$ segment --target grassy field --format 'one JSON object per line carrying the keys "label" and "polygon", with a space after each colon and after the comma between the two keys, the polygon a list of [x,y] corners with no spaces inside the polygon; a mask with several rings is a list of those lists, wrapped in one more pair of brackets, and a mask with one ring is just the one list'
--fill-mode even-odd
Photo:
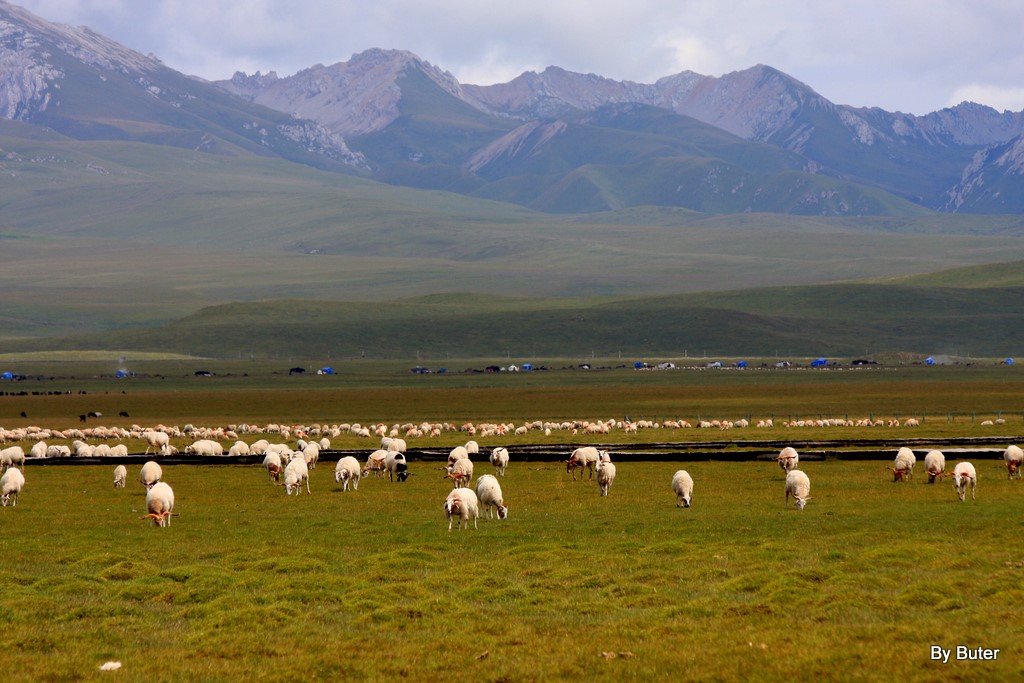
{"label": "grassy field", "polygon": [[[97,667],[115,659],[125,680],[446,680],[454,673],[469,680],[792,680],[794,675],[811,680],[1019,680],[1024,673],[1024,649],[1017,608],[1024,597],[1019,513],[1022,482],[1008,482],[1000,462],[979,462],[978,501],[959,502],[949,484],[892,484],[880,463],[805,462],[814,498],[802,513],[783,505],[783,473],[771,463],[687,463],[695,481],[694,508],[678,509],[668,484],[677,464],[633,462],[617,457],[618,477],[607,499],[589,481],[573,483],[561,466],[517,463],[502,481],[511,516],[504,521],[482,519],[478,529],[448,532],[441,507],[448,488],[433,464],[413,464],[414,477],[402,485],[366,478],[357,492],[342,493],[328,461],[311,473],[312,495],[289,498],[255,466],[168,466],[163,478],[175,488],[178,514],[169,529],[152,528],[145,522],[142,486],[113,490],[110,466],[30,467],[20,505],[0,510],[6,535],[0,634],[8,677],[14,680],[106,680]],[[959,645],[1000,650],[995,661],[953,661]],[[933,644],[955,651],[947,665],[929,660]]]}

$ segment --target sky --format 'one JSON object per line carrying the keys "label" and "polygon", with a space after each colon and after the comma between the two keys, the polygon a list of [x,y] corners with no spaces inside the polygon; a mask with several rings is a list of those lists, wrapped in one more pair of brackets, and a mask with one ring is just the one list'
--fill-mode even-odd
{"label": "sky", "polygon": [[461,83],[483,85],[506,82],[526,71],[541,71],[548,66],[646,84],[686,70],[714,77],[764,63],[798,79],[834,103],[921,115],[969,100],[1002,110],[1024,111],[1024,2],[1017,0],[732,0],[515,0],[16,0],[17,4],[51,22],[85,26],[142,53],[155,55],[172,69],[211,80],[229,79],[237,70],[247,73],[276,71],[282,78],[315,64],[332,65],[370,48],[407,50],[455,76]]}

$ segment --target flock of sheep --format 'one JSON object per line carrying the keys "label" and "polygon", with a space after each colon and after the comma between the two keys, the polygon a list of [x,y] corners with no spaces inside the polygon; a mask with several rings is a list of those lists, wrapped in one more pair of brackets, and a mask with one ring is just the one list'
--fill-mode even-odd
{"label": "flock of sheep", "polygon": [[[123,430],[99,428],[88,435],[101,439],[138,437],[147,444],[146,454],[175,455],[170,437],[197,436],[184,450],[186,454],[217,456],[226,454],[220,440],[236,438],[227,455],[264,455],[263,465],[271,481],[283,484],[287,495],[299,495],[303,487],[310,493],[309,472],[316,467],[320,451],[331,448],[328,435],[339,435],[346,431],[362,436],[380,435],[380,448],[373,451],[363,465],[352,455],[338,459],[334,477],[344,491],[357,490],[361,479],[371,474],[400,482],[409,476],[405,439],[398,436],[403,429],[406,436],[438,435],[439,431],[455,429],[489,437],[541,428],[549,435],[552,429],[604,433],[618,427],[628,431],[644,428],[684,428],[690,425],[668,420],[664,423],[598,421],[538,422],[520,426],[497,424],[412,424],[392,427],[351,425],[295,427],[238,425],[227,429],[197,429],[188,424],[185,430],[158,428]],[[504,477],[510,458],[505,447],[494,447],[488,459],[495,473],[479,476],[471,489],[474,469],[473,457],[481,451],[475,439],[452,449],[444,470],[454,486],[442,505],[451,530],[456,518],[460,528],[476,525],[482,507],[488,515],[504,520],[509,512],[497,477]],[[578,470],[597,482],[601,496],[608,496],[616,476],[616,467],[607,451],[590,446],[575,448],[564,464],[575,482]],[[147,461],[140,471],[139,480],[147,489],[147,518],[160,527],[170,526],[174,503],[174,491],[162,479],[161,467],[154,461]],[[923,458],[929,484],[949,475],[959,499],[965,500],[968,489],[976,500],[977,474],[972,462],[960,462],[948,473],[943,452],[933,449]],[[15,505],[25,484],[24,469],[26,454],[19,445],[0,449],[0,503]],[[128,455],[124,444],[91,446],[78,437],[88,436],[80,430],[71,430],[75,438],[71,446],[49,446],[40,439],[29,451],[32,458],[108,455]],[[775,459],[785,473],[785,506],[793,496],[797,510],[803,510],[810,498],[810,479],[799,467],[799,454],[788,446]],[[912,480],[917,458],[912,449],[900,448],[890,469],[896,482]],[[679,507],[691,507],[694,482],[688,472],[679,469],[672,477],[671,486]],[[298,435],[297,449],[262,438],[250,445],[238,438],[238,432],[249,433],[255,431],[279,435],[286,440]],[[1002,454],[1011,479],[1021,477],[1024,452],[1013,444]],[[47,429],[23,434],[0,429],[0,442],[46,435],[67,436]],[[124,487],[128,473],[123,464],[114,470],[114,487]],[[724,429],[747,425],[740,422],[699,425]],[[912,426],[910,419],[902,424]]]}

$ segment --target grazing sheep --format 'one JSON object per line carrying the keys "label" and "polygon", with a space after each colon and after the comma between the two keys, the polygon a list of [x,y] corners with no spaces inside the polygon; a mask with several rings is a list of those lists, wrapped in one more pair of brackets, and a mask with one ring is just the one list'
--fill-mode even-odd
{"label": "grazing sheep", "polygon": [[366,477],[368,473],[372,471],[378,478],[382,477],[386,470],[385,463],[388,451],[381,449],[373,451],[368,457],[366,464],[362,471],[362,476]]}
{"label": "grazing sheep", "polygon": [[147,461],[141,468],[138,481],[148,489],[158,483],[162,477],[162,469],[158,463],[154,461]]}
{"label": "grazing sheep", "polygon": [[266,452],[263,462],[263,466],[266,470],[270,481],[275,482],[280,482],[281,475],[283,470],[283,465],[280,453],[274,451]]}
{"label": "grazing sheep", "polygon": [[170,436],[164,432],[150,429],[146,429],[141,436],[147,443],[147,447],[144,455],[148,455],[151,449],[157,452],[161,452],[164,448],[169,446]]}
{"label": "grazing sheep", "polygon": [[248,444],[238,439],[228,450],[228,456],[232,457],[237,456],[246,456],[250,455],[250,448]]}
{"label": "grazing sheep", "polygon": [[470,518],[472,517],[474,528],[478,528],[477,523],[479,515],[479,503],[476,493],[471,489],[464,487],[452,489],[448,495],[444,504],[444,510],[449,523],[448,531],[451,531],[454,518],[459,517],[459,529],[468,528]]}
{"label": "grazing sheep", "polygon": [[352,456],[344,456],[337,461],[335,472],[335,481],[342,483],[343,491],[348,491],[350,484],[354,490],[358,490],[359,481],[361,477],[361,472],[358,460]]}
{"label": "grazing sheep", "polygon": [[935,483],[936,479],[945,475],[944,469],[945,467],[945,455],[939,450],[931,450],[925,455],[924,462],[928,478],[928,483],[931,484]]}
{"label": "grazing sheep", "polygon": [[894,478],[894,482],[905,481],[909,481],[913,476],[913,469],[916,462],[916,456],[911,449],[902,446],[898,451],[894,461],[893,467],[888,468],[893,472]]}
{"label": "grazing sheep", "polygon": [[297,498],[301,492],[300,488],[304,481],[307,489],[307,494],[311,494],[309,486],[309,472],[307,464],[304,458],[300,457],[295,457],[290,460],[284,471],[284,481],[287,495],[291,495],[293,488]]}
{"label": "grazing sheep", "polygon": [[792,470],[787,473],[785,487],[785,505],[788,505],[788,501],[791,494],[794,498],[797,510],[803,510],[807,501],[811,499],[809,494],[810,490],[810,480],[806,473],[800,470]]}
{"label": "grazing sheep", "polygon": [[508,507],[504,504],[502,491],[497,479],[494,475],[486,474],[480,476],[477,480],[475,491],[478,499],[478,503],[483,506],[486,511],[488,520],[492,518],[492,514],[496,513],[498,520],[506,519],[508,514]]}
{"label": "grazing sheep", "polygon": [[601,496],[608,496],[610,488],[614,481],[616,476],[616,465],[609,460],[602,459],[605,454],[603,451],[602,456],[595,464],[594,468]]}
{"label": "grazing sheep", "polygon": [[320,449],[319,444],[310,441],[301,451],[302,455],[305,459],[310,470],[311,469],[315,469],[319,458]]}
{"label": "grazing sheep", "polygon": [[787,473],[798,468],[799,460],[798,452],[793,447],[784,447],[776,458],[781,469]]}
{"label": "grazing sheep", "polygon": [[600,451],[595,447],[589,446],[575,449],[566,463],[566,471],[571,473],[575,482],[576,478],[576,470],[578,467],[581,471],[581,481],[584,471],[589,470],[590,479],[594,478],[594,467],[600,456]]}
{"label": "grazing sheep", "polygon": [[509,453],[507,449],[503,447],[497,447],[492,450],[490,457],[490,463],[495,469],[497,474],[504,477],[507,466],[509,462]]}
{"label": "grazing sheep", "polygon": [[672,481],[672,491],[676,494],[677,502],[677,507],[683,507],[690,508],[693,489],[693,480],[686,470],[677,470],[673,476]]}
{"label": "grazing sheep", "polygon": [[207,439],[200,439],[185,448],[185,454],[205,456],[222,456],[224,452],[223,447],[219,442]]}
{"label": "grazing sheep", "polygon": [[25,478],[23,472],[14,467],[10,467],[0,478],[0,502],[4,508],[10,502],[12,506],[16,506],[21,492],[25,483]]}
{"label": "grazing sheep", "polygon": [[170,486],[164,482],[158,482],[149,489],[146,496],[147,512],[147,517],[151,518],[156,525],[160,527],[169,527],[171,524],[171,517],[174,505],[174,493]]}
{"label": "grazing sheep", "polygon": [[959,462],[955,467],[953,473],[953,486],[961,502],[964,501],[967,487],[970,486],[972,496],[972,500],[976,500],[976,491],[977,477],[975,467],[969,462]]}
{"label": "grazing sheep", "polygon": [[110,455],[116,457],[126,457],[128,454],[128,450],[126,444],[116,444],[110,448]]}
{"label": "grazing sheep", "polygon": [[114,488],[124,488],[126,484],[127,474],[127,468],[123,465],[119,465],[115,467],[113,475],[113,484]]}
{"label": "grazing sheep", "polygon": [[402,482],[406,480],[409,475],[407,462],[404,454],[397,451],[389,451],[385,458],[385,468],[388,474],[389,480]]}
{"label": "grazing sheep", "polygon": [[447,463],[450,467],[456,460],[463,459],[469,459],[469,453],[465,446],[457,446],[450,451],[447,461]]}
{"label": "grazing sheep", "polygon": [[23,470],[25,463],[25,454],[23,450],[20,446],[12,446],[0,451],[0,471],[5,470],[11,467],[16,467],[20,466]]}
{"label": "grazing sheep", "polygon": [[1017,478],[1021,479],[1021,470],[1024,465],[1024,450],[1015,445],[1011,445],[1004,451],[1003,458],[1008,470],[1009,479]]}
{"label": "grazing sheep", "polygon": [[30,450],[29,457],[34,458],[45,458],[46,456],[48,445],[43,441],[38,441],[32,446]]}
{"label": "grazing sheep", "polygon": [[479,454],[479,443],[473,440],[470,440],[464,445],[468,455],[474,455]]}
{"label": "grazing sheep", "polygon": [[447,472],[446,477],[453,480],[453,487],[457,488],[469,483],[473,479],[474,464],[467,458],[465,459],[457,459],[446,467]]}

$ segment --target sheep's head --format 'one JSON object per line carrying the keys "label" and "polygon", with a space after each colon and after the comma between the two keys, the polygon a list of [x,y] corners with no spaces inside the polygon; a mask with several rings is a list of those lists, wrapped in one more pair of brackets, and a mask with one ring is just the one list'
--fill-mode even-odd
{"label": "sheep's head", "polygon": [[796,510],[803,510],[806,504],[812,498],[809,496],[804,498],[795,497]]}
{"label": "sheep's head", "polygon": [[682,498],[683,506],[683,507],[688,508],[691,506],[691,498],[688,494]]}
{"label": "sheep's head", "polygon": [[904,481],[907,473],[907,468],[896,468],[890,467],[889,469],[893,472],[894,478],[894,482]]}
{"label": "sheep's head", "polygon": [[1020,467],[1020,463],[1012,460],[1007,462],[1008,471],[1011,476],[1017,473]]}
{"label": "sheep's head", "polygon": [[506,519],[508,515],[508,506],[501,505],[497,507],[497,515],[498,519]]}
{"label": "sheep's head", "polygon": [[574,456],[569,458],[566,462],[566,471],[570,472],[576,468],[579,464],[578,459]]}

